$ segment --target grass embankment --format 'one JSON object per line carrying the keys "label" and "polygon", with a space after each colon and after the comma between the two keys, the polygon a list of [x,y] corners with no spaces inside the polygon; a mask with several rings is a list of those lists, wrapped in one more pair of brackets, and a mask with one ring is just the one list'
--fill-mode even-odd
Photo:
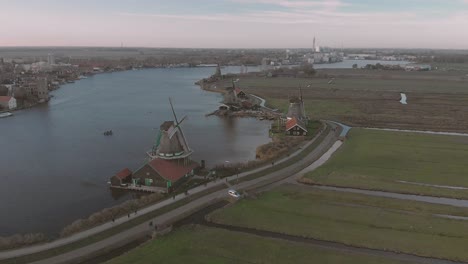
{"label": "grass embankment", "polygon": [[135,263],[133,264],[160,263],[271,263],[335,263],[352,264],[375,263],[388,264],[408,262],[393,261],[373,256],[367,256],[345,252],[337,252],[304,244],[267,238],[219,229],[196,226],[186,226],[166,236],[150,242],[141,247],[108,262],[108,264]]}
{"label": "grass embankment", "polygon": [[463,187],[468,188],[468,137],[434,135],[370,130],[353,128],[350,132],[348,139],[337,153],[323,166],[305,176],[305,178],[316,184],[389,191],[394,192],[418,194],[468,199],[468,190],[417,185],[413,183]]}
{"label": "grass embankment", "polygon": [[294,164],[305,157],[311,152],[319,146],[330,132],[330,126],[326,125],[325,124],[325,128],[321,135],[310,145],[304,149],[298,154],[296,156],[292,157],[281,163],[277,164],[265,169],[255,173],[250,174],[238,180],[231,180],[230,183],[232,184],[236,184],[241,182],[248,181],[264,176],[268,174],[285,168]]}
{"label": "grass embankment", "polygon": [[3,264],[19,264],[28,263],[49,258],[69,252],[105,239],[143,223],[163,214],[173,210],[186,204],[203,196],[216,191],[226,188],[224,184],[211,189],[206,190],[178,201],[174,203],[140,216],[129,221],[97,234],[93,235],[81,240],[56,248],[32,254],[20,257],[0,261]]}
{"label": "grass embankment", "polygon": [[433,214],[468,216],[468,209],[417,202],[375,197],[357,194],[333,192],[303,186],[287,185],[261,195],[256,200],[243,200],[235,205],[215,212],[210,215],[211,221],[231,225],[240,226],[330,241],[334,241],[350,245],[369,248],[402,252],[424,256],[468,261],[468,253],[465,248],[468,241],[468,222],[437,217]]}

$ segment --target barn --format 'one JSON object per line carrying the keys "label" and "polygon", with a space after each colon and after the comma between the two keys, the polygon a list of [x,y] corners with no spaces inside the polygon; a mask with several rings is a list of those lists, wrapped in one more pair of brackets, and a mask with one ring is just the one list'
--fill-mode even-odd
{"label": "barn", "polygon": [[286,135],[297,136],[306,136],[308,132],[304,123],[295,117],[288,119],[286,123],[286,131],[285,129]]}

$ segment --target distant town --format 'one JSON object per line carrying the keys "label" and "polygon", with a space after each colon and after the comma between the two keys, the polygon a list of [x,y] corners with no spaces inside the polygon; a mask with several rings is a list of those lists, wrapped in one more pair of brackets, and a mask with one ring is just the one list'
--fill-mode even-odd
{"label": "distant town", "polygon": [[241,65],[241,73],[246,73],[249,66],[261,66],[261,71],[269,71],[273,74],[285,74],[282,69],[289,69],[293,66],[298,66],[334,63],[350,60],[404,61],[424,64],[411,64],[402,69],[399,65],[371,64],[367,65],[366,69],[421,70],[431,70],[430,62],[459,62],[460,58],[464,58],[453,52],[417,50],[392,50],[340,49],[318,46],[315,39],[311,49],[288,49],[284,50],[274,49],[255,50],[189,49],[113,48],[0,48],[0,111],[7,111],[26,108],[48,101],[52,96],[48,93],[63,85],[98,73],[147,68],[176,67],[214,67],[218,65]]}

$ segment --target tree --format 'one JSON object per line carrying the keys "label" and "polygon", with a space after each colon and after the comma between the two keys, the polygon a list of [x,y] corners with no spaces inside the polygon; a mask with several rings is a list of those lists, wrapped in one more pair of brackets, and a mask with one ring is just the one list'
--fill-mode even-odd
{"label": "tree", "polygon": [[352,67],[353,69],[357,69],[358,67],[358,65],[357,64],[353,64]]}
{"label": "tree", "polygon": [[314,69],[312,65],[308,64],[306,64],[302,66],[302,72],[303,70],[305,74],[310,75],[314,75],[316,74],[316,70]]}
{"label": "tree", "polygon": [[27,95],[25,89],[22,87],[18,88],[16,88],[14,94],[15,99],[19,99],[22,100],[26,99]]}

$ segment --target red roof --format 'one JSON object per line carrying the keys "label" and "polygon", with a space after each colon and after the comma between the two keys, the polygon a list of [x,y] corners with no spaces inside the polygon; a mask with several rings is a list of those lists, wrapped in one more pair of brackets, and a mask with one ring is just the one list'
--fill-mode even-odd
{"label": "red roof", "polygon": [[8,102],[13,98],[10,96],[0,96],[0,101],[3,102]]}
{"label": "red roof", "polygon": [[118,178],[122,180],[132,175],[132,172],[127,168],[124,169],[115,175]]}
{"label": "red roof", "polygon": [[236,87],[235,90],[236,95],[237,95],[243,91],[241,89]]}
{"label": "red roof", "polygon": [[294,117],[290,119],[286,122],[286,131],[288,131],[293,128],[293,127],[298,126],[304,130],[304,131],[308,131],[307,130],[303,124],[299,121],[295,118],[297,117]]}
{"label": "red roof", "polygon": [[176,161],[170,161],[158,158],[156,158],[149,162],[149,164],[160,176],[169,181],[174,182],[178,180],[198,166],[198,164],[194,162],[190,161],[188,165],[180,164]]}

